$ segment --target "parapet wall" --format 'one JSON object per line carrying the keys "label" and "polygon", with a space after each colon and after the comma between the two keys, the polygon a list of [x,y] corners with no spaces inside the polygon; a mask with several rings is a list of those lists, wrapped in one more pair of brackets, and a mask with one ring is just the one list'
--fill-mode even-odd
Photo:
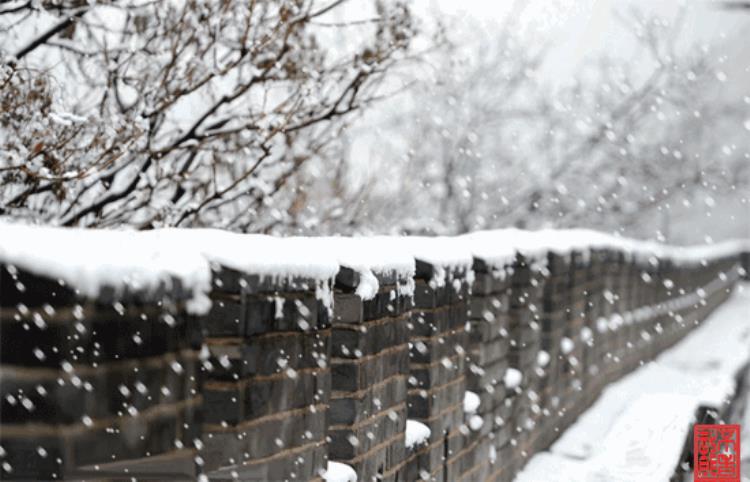
{"label": "parapet wall", "polygon": [[[121,475],[192,479],[200,475],[215,480],[321,480],[331,460],[351,466],[361,480],[510,481],[532,455],[549,446],[596,398],[603,387],[648,361],[689,333],[726,299],[743,271],[739,245],[707,250],[659,250],[596,242],[508,249],[502,233],[475,239],[425,240],[387,238],[359,247],[356,240],[300,240],[285,254],[251,236],[232,235],[233,247],[201,248],[208,282],[199,285],[208,298],[195,309],[197,271],[170,269],[151,279],[131,272],[128,279],[150,280],[126,287],[111,285],[117,277],[105,272],[99,290],[91,290],[92,273],[80,259],[61,271],[49,256],[29,257],[0,240],[0,474],[4,479],[107,478]],[[128,244],[122,244],[118,266],[128,266]],[[84,290],[69,273],[88,274]],[[293,260],[323,260],[324,269]]]}

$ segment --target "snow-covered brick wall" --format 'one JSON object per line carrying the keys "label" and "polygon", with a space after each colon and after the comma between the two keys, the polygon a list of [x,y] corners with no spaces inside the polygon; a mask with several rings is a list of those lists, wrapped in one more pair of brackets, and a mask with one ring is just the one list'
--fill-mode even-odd
{"label": "snow-covered brick wall", "polygon": [[[455,237],[278,238],[210,230],[96,231],[0,224],[0,467],[3,477],[61,478],[86,470],[130,474],[167,470],[194,477],[318,480],[340,477],[361,480],[510,480],[530,456],[548,446],[606,386],[681,339],[722,303],[740,274],[741,253],[749,253],[747,243],[735,242],[692,248],[669,247],[580,230],[531,232],[515,230],[488,231]],[[408,444],[407,425],[423,427],[419,443]]]}
{"label": "snow-covered brick wall", "polygon": [[470,299],[470,290],[473,279],[473,261],[470,253],[452,238],[416,238],[411,240],[417,263],[414,302],[409,325],[409,345],[408,412],[410,419],[422,423],[429,430],[427,443],[410,447],[406,472],[407,480],[419,480],[422,474],[430,474],[430,478],[450,480],[455,472],[456,461],[450,454],[446,460],[445,445],[457,446],[462,443],[466,429],[463,406],[466,389],[466,370],[468,339],[466,316]]}
{"label": "snow-covered brick wall", "polygon": [[213,270],[212,309],[203,319],[204,343],[208,355],[204,362],[204,408],[202,457],[205,470],[215,477],[237,477],[241,480],[283,480],[293,473],[302,480],[316,478],[327,469],[327,419],[330,400],[331,306],[330,293],[321,300],[320,291],[331,292],[330,282],[322,278],[336,272],[298,269],[281,277],[260,277],[251,270],[237,270],[241,266],[227,261]]}
{"label": "snow-covered brick wall", "polygon": [[[328,422],[328,453],[330,458],[353,467],[360,480],[371,480],[378,475],[391,481],[402,473],[406,464],[405,430],[407,417],[407,380],[409,369],[409,323],[413,305],[415,260],[389,238],[380,238],[378,242],[365,238],[334,238],[335,245],[341,247],[340,259],[345,259],[334,286],[334,304],[329,355],[331,395]],[[368,252],[374,255],[368,259]]]}

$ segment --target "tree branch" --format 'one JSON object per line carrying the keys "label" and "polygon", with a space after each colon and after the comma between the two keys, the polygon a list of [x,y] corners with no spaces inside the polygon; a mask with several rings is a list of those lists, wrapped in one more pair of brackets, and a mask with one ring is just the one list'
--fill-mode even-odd
{"label": "tree branch", "polygon": [[45,44],[49,40],[57,34],[72,25],[76,20],[84,15],[88,11],[88,7],[77,10],[71,14],[62,21],[52,27],[15,53],[14,57],[20,60],[40,46]]}

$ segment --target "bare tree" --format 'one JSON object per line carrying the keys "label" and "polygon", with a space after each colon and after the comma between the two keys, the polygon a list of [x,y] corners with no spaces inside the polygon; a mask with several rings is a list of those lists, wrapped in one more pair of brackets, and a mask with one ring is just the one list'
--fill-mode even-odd
{"label": "bare tree", "polygon": [[[678,50],[684,12],[671,21],[632,11],[620,17],[633,34],[640,53],[636,66],[605,54],[585,65],[574,83],[550,92],[536,75],[549,49],[545,42],[529,43],[517,35],[520,9],[510,14],[500,32],[487,34],[474,48],[460,47],[441,51],[432,58],[438,74],[413,92],[410,111],[401,112],[384,138],[392,140],[393,150],[385,155],[396,158],[398,152],[406,152],[401,185],[394,191],[386,191],[374,201],[391,213],[401,213],[397,205],[417,206],[405,213],[399,225],[407,231],[421,230],[453,233],[492,227],[562,227],[585,225],[610,230],[629,228],[649,210],[662,208],[699,192],[747,185],[745,152],[740,148],[748,106],[722,100],[717,93],[725,79],[709,46],[697,45]],[[418,212],[418,224],[408,214]],[[480,36],[481,26],[471,30]],[[382,216],[374,222],[386,222]]]}
{"label": "bare tree", "polygon": [[[379,98],[384,75],[406,54],[416,30],[407,4],[399,1],[375,0],[371,14],[344,22],[331,21],[333,13],[344,11],[351,18],[346,0],[168,0],[162,1],[4,0],[0,6],[0,214],[67,225],[110,226],[126,223],[141,227],[207,225],[243,230],[261,230],[284,220],[300,201],[294,190],[294,179],[310,161],[324,162],[351,114]],[[346,45],[331,45],[331,31],[344,31]]]}

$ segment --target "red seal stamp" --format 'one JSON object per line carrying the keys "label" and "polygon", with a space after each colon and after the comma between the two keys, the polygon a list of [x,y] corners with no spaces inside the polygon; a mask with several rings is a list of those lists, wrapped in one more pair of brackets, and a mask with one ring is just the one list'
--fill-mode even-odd
{"label": "red seal stamp", "polygon": [[740,425],[694,425],[694,482],[740,482]]}

